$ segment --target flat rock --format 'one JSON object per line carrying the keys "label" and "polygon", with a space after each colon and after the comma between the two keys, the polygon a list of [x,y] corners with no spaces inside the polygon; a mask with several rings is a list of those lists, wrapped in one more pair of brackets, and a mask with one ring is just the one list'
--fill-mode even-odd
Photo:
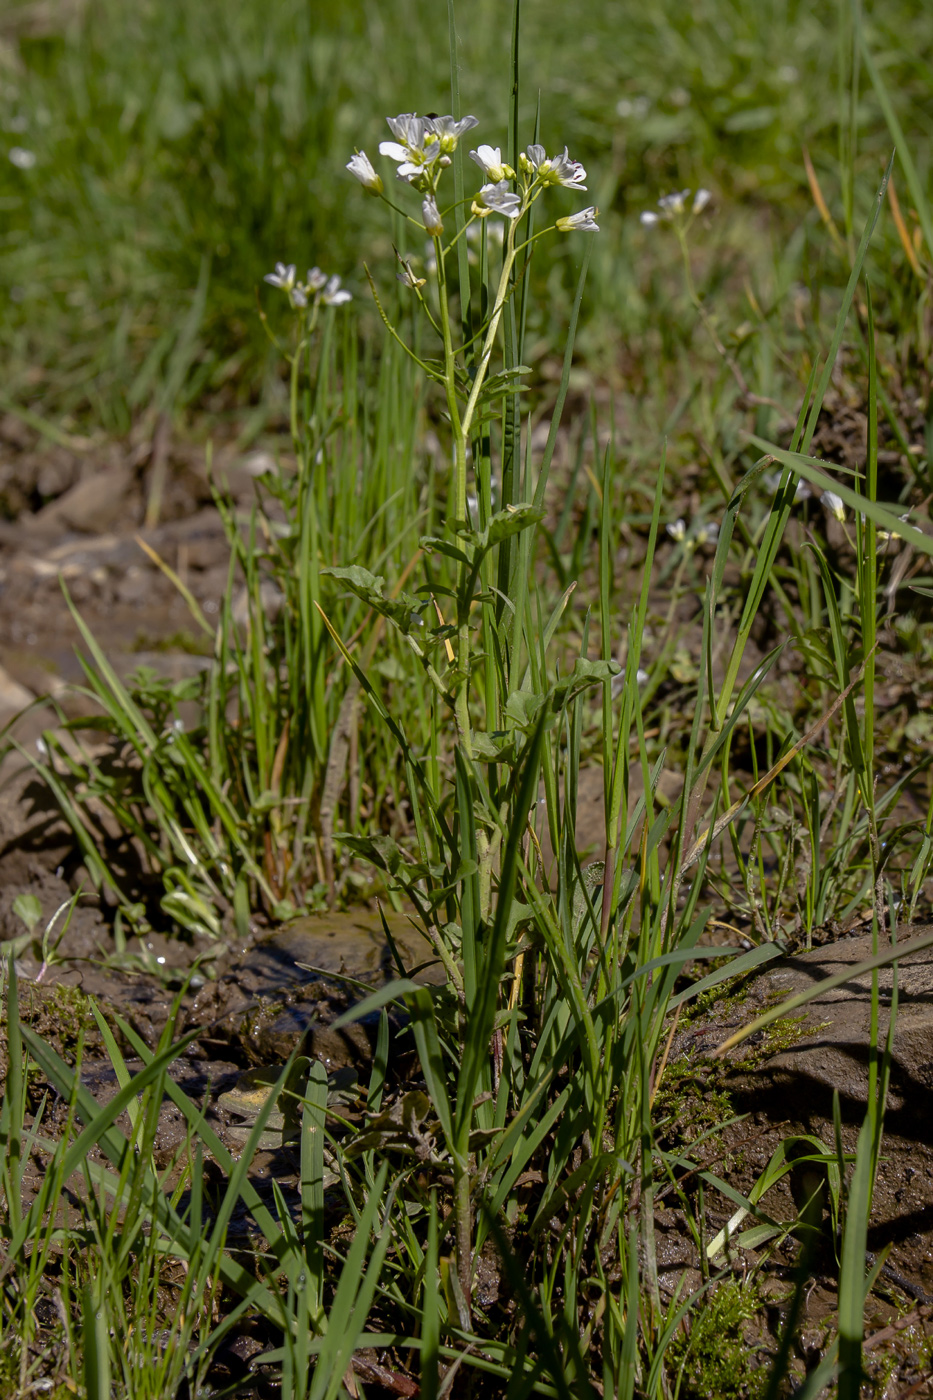
{"label": "flat rock", "polygon": [[[844,1115],[850,1119],[862,1117],[867,1103],[871,1049],[872,974],[866,973],[817,997],[793,1016],[800,1019],[784,1024],[777,1034],[765,1030],[757,1040],[763,1058],[748,1062],[748,1041],[734,1052],[734,1060],[746,1060],[729,1075],[729,1089],[749,1106],[792,1119],[831,1116],[833,1091],[838,1091]],[[898,962],[898,1004],[893,1045],[887,1126],[925,1142],[933,1142],[933,947],[908,954]],[[873,956],[871,935],[865,935],[784,958],[752,981],[737,1024],[746,1023],[763,1010]],[[891,965],[878,970],[879,1004],[879,1043],[883,1046],[888,1030],[894,973]],[[931,925],[902,928],[899,944],[933,932]],[[781,1047],[767,1055],[768,1037]]]}
{"label": "flat rock", "polygon": [[34,697],[32,693],[11,676],[4,668],[0,665],[0,724],[6,723],[11,717],[31,703]]}
{"label": "flat rock", "polygon": [[[285,925],[255,945],[236,965],[236,975],[242,985],[250,984],[251,990],[269,993],[322,974],[337,974],[377,986],[398,974],[378,911],[352,910],[347,912],[305,916]],[[403,914],[386,913],[386,922],[407,971],[418,969],[417,981],[442,984],[445,975],[428,942]]]}
{"label": "flat rock", "polygon": [[35,526],[41,530],[64,527],[83,533],[96,533],[108,530],[126,517],[127,501],[134,488],[134,477],[128,468],[120,467],[87,476],[50,504],[42,508],[35,517]]}
{"label": "flat rock", "polygon": [[[218,958],[216,980],[205,981],[188,1012],[188,1023],[206,1027],[205,1048],[233,1045],[253,1064],[281,1063],[296,1049],[322,1061],[330,1071],[343,1066],[362,1067],[370,1062],[379,1013],[337,1029],[331,1024],[335,1016],[399,974],[378,911],[356,910],[298,918],[257,942]],[[404,914],[386,913],[386,922],[406,973],[422,983],[442,983],[445,976],[428,943]]]}

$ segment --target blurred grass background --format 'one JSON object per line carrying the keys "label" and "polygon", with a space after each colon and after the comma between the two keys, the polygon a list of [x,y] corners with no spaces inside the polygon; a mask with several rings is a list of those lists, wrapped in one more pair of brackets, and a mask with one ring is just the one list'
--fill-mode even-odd
{"label": "blurred grass background", "polygon": [[[191,410],[239,423],[245,407],[282,400],[276,360],[255,311],[262,276],[279,258],[341,274],[368,309],[363,259],[386,284],[395,269],[382,213],[343,168],[355,145],[376,153],[387,113],[450,109],[446,10],[420,0],[328,6],[294,0],[262,7],[253,0],[51,0],[42,4],[7,1],[0,20],[0,340],[5,368],[2,395],[68,428],[122,435],[150,411]],[[684,292],[673,241],[638,224],[638,213],[671,188],[708,186],[715,200],[695,238],[700,294],[713,299],[720,335],[754,370],[759,393],[783,399],[782,376],[801,379],[794,349],[806,349],[849,270],[823,229],[806,178],[801,150],[806,146],[843,237],[858,229],[893,143],[865,74],[852,102],[852,5],[781,0],[633,3],[589,0],[583,16],[552,0],[524,5],[522,120],[529,140],[540,91],[543,141],[551,149],[567,145],[589,170],[589,196],[602,210],[578,352],[580,363],[629,402],[634,437],[642,414],[658,428],[697,390],[697,363],[714,362]],[[886,0],[863,14],[868,42],[889,85],[925,188],[929,187],[933,10],[914,0]],[[505,143],[511,7],[498,0],[477,0],[460,16],[462,105],[482,120],[476,140]],[[869,264],[881,303],[881,328],[897,326],[896,362],[926,359],[926,303],[889,218]],[[567,237],[547,260],[548,298],[533,331],[536,364],[560,343],[582,242]],[[377,325],[367,309],[360,327]]]}

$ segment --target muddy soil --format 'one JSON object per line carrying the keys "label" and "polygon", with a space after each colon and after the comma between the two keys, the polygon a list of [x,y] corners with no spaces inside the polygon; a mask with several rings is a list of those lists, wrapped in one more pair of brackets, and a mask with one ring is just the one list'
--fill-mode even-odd
{"label": "muddy soil", "polygon": [[[677,1087],[670,1106],[682,1115],[677,1135],[701,1139],[718,1117],[720,1130],[696,1149],[696,1162],[747,1196],[781,1145],[804,1134],[835,1153],[834,1094],[839,1096],[841,1149],[851,1164],[867,1107],[870,1080],[872,976],[870,972],[821,993],[816,999],[719,1058],[715,1051],[727,1038],[778,1003],[852,969],[873,955],[871,934],[863,934],[781,958],[760,975],[735,988],[726,1002],[694,1018],[674,1039],[669,1067]],[[865,1267],[881,1266],[866,1309],[866,1368],[878,1395],[924,1394],[933,1377],[933,1135],[930,1105],[933,1088],[933,948],[920,948],[899,961],[898,1004],[882,1156],[875,1185]],[[815,1241],[795,1368],[800,1377],[820,1361],[838,1306],[839,1242],[833,1233],[830,1193],[825,1168],[803,1161],[761,1200],[770,1219],[789,1222],[815,1193],[820,1231]],[[705,1269],[728,1264],[761,1290],[766,1303],[747,1337],[765,1365],[774,1352],[803,1246],[793,1233],[762,1248],[742,1248],[740,1242],[705,1264]],[[670,1294],[686,1276],[693,1288],[703,1284],[702,1264],[672,1188],[661,1189],[664,1206],[657,1216],[661,1287]],[[702,1202],[708,1241],[728,1226],[736,1203],[713,1188]],[[878,1044],[883,1047],[889,1021],[894,978],[889,966],[879,970]],[[933,935],[931,925],[902,927],[897,941],[903,946]],[[697,1177],[686,1172],[678,1185],[693,1212],[698,1208]],[[793,1147],[791,1157],[814,1151],[813,1141]],[[731,1227],[736,1236],[755,1223],[747,1217]]]}

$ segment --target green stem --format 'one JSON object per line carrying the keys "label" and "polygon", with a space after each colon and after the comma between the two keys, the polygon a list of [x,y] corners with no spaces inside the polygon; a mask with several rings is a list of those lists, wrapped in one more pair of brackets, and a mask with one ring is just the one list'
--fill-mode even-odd
{"label": "green stem", "polygon": [[[440,321],[444,348],[444,382],[452,429],[454,449],[454,473],[452,504],[448,509],[448,521],[452,525],[466,520],[466,447],[468,430],[461,422],[456,386],[456,363],[452,337],[444,255],[439,239],[435,237]],[[458,627],[457,666],[459,677],[456,688],[454,708],[459,737],[467,758],[472,759],[472,734],[469,711],[469,664],[470,660],[469,607],[461,602],[458,606]],[[467,565],[462,565],[460,572],[461,589],[467,583]]]}
{"label": "green stem", "polygon": [[508,298],[510,276],[516,255],[514,244],[515,227],[519,220],[515,220],[509,227],[505,253],[494,305],[489,321],[481,356],[477,365],[475,377],[462,419],[462,431],[465,441],[470,429],[491,357],[503,310]]}
{"label": "green stem", "polygon": [[440,239],[434,239],[437,269],[440,322],[444,351],[444,381],[448,410],[450,415],[454,447],[453,511],[448,513],[450,524],[466,520],[466,445],[468,428],[461,423],[456,387],[456,363],[451,331],[445,261]]}

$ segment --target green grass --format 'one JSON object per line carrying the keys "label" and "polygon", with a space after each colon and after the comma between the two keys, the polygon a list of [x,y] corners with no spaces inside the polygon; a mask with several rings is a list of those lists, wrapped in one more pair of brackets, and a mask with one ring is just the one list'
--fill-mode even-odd
{"label": "green grass", "polygon": [[[759,1301],[736,1287],[708,1202],[734,1224],[730,1249],[772,1247],[798,1224],[770,1215],[768,1194],[792,1168],[783,1143],[746,1197],[708,1165],[696,1142],[671,1131],[679,1072],[664,1068],[680,1011],[827,925],[867,910],[882,965],[893,904],[929,908],[930,837],[896,806],[906,787],[930,800],[924,754],[892,774],[929,674],[927,596],[892,580],[900,534],[928,572],[926,403],[929,177],[922,165],[927,12],[904,5],[863,21],[856,6],[594,6],[585,30],[547,3],[521,18],[521,55],[500,6],[462,14],[459,69],[437,7],[349,7],[325,23],[302,7],[223,6],[211,4],[130,9],[101,1],[56,30],[13,10],[3,125],[37,160],[0,163],[8,401],[59,431],[124,435],[168,413],[179,427],[248,439],[263,431],[280,456],[245,520],[218,490],[232,564],[218,625],[185,594],[211,664],[179,685],[145,672],[124,684],[79,613],[89,715],[49,730],[36,765],[65,814],[92,880],[111,894],[117,943],[155,923],[228,939],[258,913],[273,921],[373,888],[412,910],[448,974],[440,990],[399,978],[347,1014],[380,1016],[364,1126],[348,1129],[329,1113],[322,1066],[284,1066],[278,1088],[300,1123],[301,1200],[261,1196],[247,1171],[265,1120],[237,1162],[167,1072],[188,1041],[169,1024],[154,1054],[128,1024],[94,1017],[121,1089],[103,1110],[80,1083],[81,1041],[61,1055],[28,1022],[7,950],[1,1228],[6,1392],[41,1378],[85,1396],[197,1394],[225,1337],[248,1315],[286,1397],[341,1397],[355,1349],[380,1348],[438,1398],[454,1363],[476,1394],[643,1397],[780,1393],[811,1261],[803,1245],[775,1364],[749,1377],[739,1335]],[[390,182],[413,222],[367,198],[342,168],[356,145],[375,155],[387,111],[460,106],[514,165],[533,135],[583,161],[601,232],[544,234],[531,261],[524,239],[450,244],[470,205],[446,208],[426,292],[398,286],[392,248],[422,258],[421,194]],[[855,1159],[799,1137],[827,1177],[840,1250],[839,1318],[808,1393],[838,1376],[839,1395],[859,1395],[868,1220],[881,1147],[890,1045],[876,1043],[867,1115]],[[654,1205],[672,1188],[695,1245],[702,1287],[661,1297]],[[297,314],[262,275],[281,259],[344,276],[356,302]],[[581,769],[603,769],[605,846],[582,868],[573,823]],[[644,227],[636,216],[667,190],[703,185],[715,193],[702,217]],[[189,1134],[172,1172],[156,1164],[157,1112],[168,1094]],[[412,1084],[392,1078],[389,1005],[407,1015],[419,1068]],[[913,661],[918,682],[899,706],[879,699],[882,657]],[[492,1257],[514,1308],[474,1300],[474,1271]],[[535,233],[584,199],[548,189],[535,207]],[[108,834],[116,826],[141,855],[142,878],[127,882]],[[245,1208],[257,1227],[254,1253],[227,1248],[230,1219]],[[737,929],[746,946],[704,947],[711,912]],[[896,133],[905,244],[891,214],[889,153]],[[828,438],[850,400],[864,413],[864,438]],[[442,189],[475,189],[467,137]],[[844,501],[844,530],[818,504],[828,486]],[[27,1166],[41,1163],[39,1195],[23,1203]],[[51,1129],[45,1082],[68,1108]],[[664,770],[680,775],[679,796],[661,797]],[[800,145],[813,158],[818,195],[808,187]],[[384,1113],[408,1106],[406,1132]]]}

